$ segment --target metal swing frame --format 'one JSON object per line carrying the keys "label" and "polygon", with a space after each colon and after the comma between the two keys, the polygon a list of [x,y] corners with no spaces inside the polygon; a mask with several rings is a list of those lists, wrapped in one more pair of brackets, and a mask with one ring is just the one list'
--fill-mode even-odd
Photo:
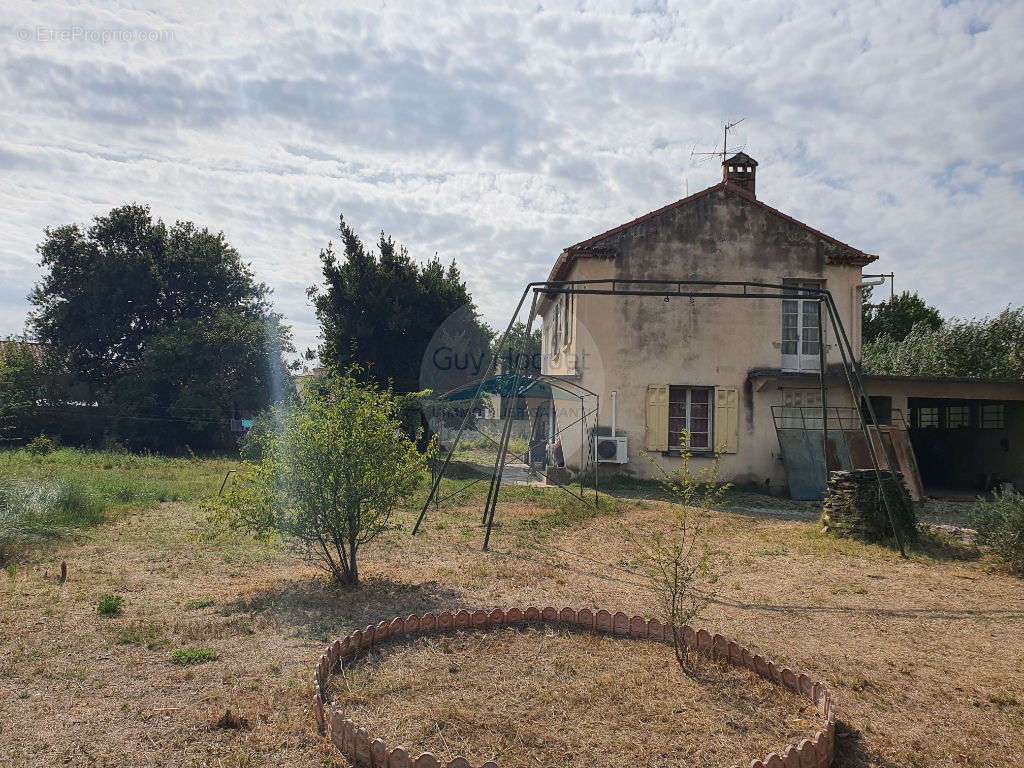
{"label": "metal swing frame", "polygon": [[[906,555],[903,539],[896,524],[891,504],[885,488],[877,451],[867,422],[878,425],[877,415],[864,389],[854,350],[847,334],[831,292],[824,288],[750,281],[731,281],[651,279],[601,279],[597,280],[551,281],[532,282],[527,284],[486,370],[480,378],[456,436],[432,485],[412,533],[417,534],[430,505],[436,498],[438,489],[473,411],[479,402],[485,385],[492,375],[501,352],[508,343],[511,332],[528,296],[533,293],[523,344],[530,332],[537,315],[539,297],[562,295],[642,296],[668,299],[675,298],[709,298],[791,300],[795,298],[817,301],[819,359],[818,376],[822,407],[822,447],[827,487],[828,473],[828,412],[825,378],[826,359],[822,319],[827,315],[840,353],[844,374],[867,446],[879,491],[893,535],[902,557]],[[483,515],[486,528],[483,549],[488,549],[511,431],[512,413],[511,407],[506,413]],[[594,460],[594,507],[599,504],[597,489],[598,462]],[[517,365],[512,391],[518,392],[522,372]],[[887,455],[888,467],[895,467],[894,458]],[[583,458],[581,454],[581,495]]]}
{"label": "metal swing frame", "polygon": [[[593,416],[596,425],[599,412],[599,395],[577,383],[563,380],[559,377],[547,374],[530,373],[520,375],[517,382],[523,380],[540,384],[570,394],[573,399],[579,399],[580,416],[552,433],[548,439],[560,436],[579,423],[581,456],[586,449],[586,422]],[[478,386],[477,382],[470,382],[447,391],[437,399],[441,402],[446,401],[454,395]],[[483,479],[479,477],[441,499],[434,499],[435,503],[439,504],[452,498]],[[554,485],[581,501],[585,500],[585,488],[582,483],[578,494],[565,485]],[[528,385],[524,388],[509,395],[502,393],[502,397],[514,399],[530,397],[529,388],[533,385]],[[502,444],[482,430],[478,433],[500,449]],[[543,474],[528,465],[527,472],[542,479]],[[587,406],[587,398],[593,398],[593,407]],[[459,433],[456,443],[452,448],[453,453],[461,437]],[[466,411],[471,417],[472,405]],[[475,404],[475,398],[470,404]],[[595,502],[597,497],[595,487]]]}

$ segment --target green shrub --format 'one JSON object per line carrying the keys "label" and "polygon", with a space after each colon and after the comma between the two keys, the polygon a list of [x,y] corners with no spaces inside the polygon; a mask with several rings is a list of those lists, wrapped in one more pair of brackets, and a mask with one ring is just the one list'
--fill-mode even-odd
{"label": "green shrub", "polygon": [[26,445],[25,450],[33,456],[43,456],[48,455],[56,450],[56,446],[54,442],[48,438],[43,436],[38,436],[32,440]]}
{"label": "green shrub", "polygon": [[396,527],[393,510],[409,499],[427,475],[428,460],[437,452],[433,442],[424,455],[415,448],[420,432],[412,440],[401,431],[402,406],[392,392],[348,377],[325,379],[322,386],[305,390],[301,402],[273,411],[278,430],[266,434],[260,446],[260,464],[246,461],[221,501],[216,502],[213,510],[231,525],[246,529],[262,537],[281,535],[344,586],[356,586],[359,582],[357,555],[378,536]]}
{"label": "green shrub", "polygon": [[185,603],[184,606],[186,610],[197,610],[213,606],[216,602],[213,600],[190,600]]}
{"label": "green shrub", "polygon": [[1014,571],[1024,573],[1024,495],[1014,492],[998,494],[992,502],[978,501],[973,507],[970,518],[978,533],[977,540],[979,544],[990,547],[994,554]]}
{"label": "green shrub", "polygon": [[100,614],[109,616],[121,614],[124,604],[124,599],[116,595],[108,594],[102,596],[98,602],[97,606],[97,610]]}
{"label": "green shrub", "polygon": [[183,665],[193,665],[217,660],[218,656],[216,652],[205,649],[189,648],[176,649],[171,656],[171,661],[176,664]]}

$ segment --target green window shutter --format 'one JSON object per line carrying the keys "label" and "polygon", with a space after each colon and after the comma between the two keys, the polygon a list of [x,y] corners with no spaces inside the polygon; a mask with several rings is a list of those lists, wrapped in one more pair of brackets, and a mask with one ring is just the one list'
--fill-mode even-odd
{"label": "green window shutter", "polygon": [[738,402],[738,388],[722,387],[716,387],[715,391],[714,422],[714,449],[723,453],[736,453],[738,444],[738,419],[739,415]]}
{"label": "green window shutter", "polygon": [[646,405],[646,451],[668,451],[668,423],[669,401],[669,389],[667,384],[660,384],[656,385],[648,385]]}

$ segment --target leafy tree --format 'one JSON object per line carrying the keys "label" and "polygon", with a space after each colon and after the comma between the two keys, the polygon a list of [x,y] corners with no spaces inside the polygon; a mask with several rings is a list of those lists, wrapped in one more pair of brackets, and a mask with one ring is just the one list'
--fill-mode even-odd
{"label": "leafy tree", "polygon": [[17,340],[10,338],[0,343],[0,440],[8,439],[34,421],[34,413],[43,396],[43,367],[33,347],[24,340]]}
{"label": "leafy tree", "polygon": [[868,373],[888,375],[1015,379],[1024,378],[1024,308],[1009,307],[993,318],[971,319],[954,318],[946,321],[941,328],[935,329],[919,322],[901,341],[886,335],[863,347],[863,368]]}
{"label": "leafy tree", "polygon": [[224,311],[206,320],[184,320],[150,338],[134,371],[109,398],[127,424],[120,431],[131,433],[131,423],[156,424],[160,427],[148,436],[147,443],[152,447],[170,447],[193,444],[219,432],[221,444],[228,439],[226,419],[259,412],[273,402],[283,401],[295,389],[281,352],[292,350],[289,332],[275,312],[258,319]]}
{"label": "leafy tree", "polygon": [[343,586],[359,584],[358,556],[362,548],[393,526],[393,509],[409,497],[423,479],[433,447],[421,454],[400,428],[403,403],[386,389],[360,383],[350,376],[343,378],[329,377],[307,388],[292,408],[275,410],[277,428],[263,433],[259,463],[246,462],[221,511],[231,523],[262,535],[278,534],[309,556]]}
{"label": "leafy tree", "polygon": [[117,432],[131,441],[149,445],[155,440],[173,441],[204,434],[208,440],[239,409],[259,410],[274,400],[283,365],[281,353],[292,351],[290,333],[268,306],[269,289],[260,283],[223,236],[185,221],[169,226],[152,218],[148,206],[131,203],[96,218],[88,229],[75,224],[49,229],[38,250],[44,275],[29,297],[33,307],[28,323],[36,340],[46,345],[54,361],[66,368],[87,391],[83,398],[121,414]]}
{"label": "leafy tree", "polygon": [[862,309],[863,313],[862,336],[865,343],[872,342],[883,336],[899,341],[906,337],[919,322],[929,329],[936,330],[942,326],[942,319],[938,310],[925,303],[916,292],[905,291],[888,300],[875,304],[869,304],[870,293],[866,294]]}
{"label": "leafy tree", "polygon": [[[308,290],[321,325],[320,360],[336,371],[346,370],[354,364],[364,368],[377,383],[391,386],[399,394],[418,390],[421,361],[435,332],[456,311],[469,305],[474,321],[476,316],[471,297],[454,262],[445,267],[436,256],[421,266],[412,260],[407,250],[382,232],[375,252],[364,247],[358,236],[340,216],[339,230],[344,251],[340,260],[330,243],[320,254],[325,285],[312,287]],[[477,322],[482,340],[482,349],[486,350],[490,332]]]}
{"label": "leafy tree", "polygon": [[499,356],[500,371],[513,372],[518,369],[522,373],[527,375],[538,374],[542,372],[542,331],[537,327],[532,333],[527,334],[526,323],[518,321],[512,327],[503,350],[498,348],[501,338],[501,333],[495,333],[491,347],[491,354]]}

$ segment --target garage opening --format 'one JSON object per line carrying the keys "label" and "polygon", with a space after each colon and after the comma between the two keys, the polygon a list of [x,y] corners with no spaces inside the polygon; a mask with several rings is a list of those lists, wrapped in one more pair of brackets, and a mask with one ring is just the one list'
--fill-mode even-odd
{"label": "garage opening", "polygon": [[909,432],[926,492],[929,496],[968,497],[1010,485],[1020,490],[1024,485],[1024,402],[965,399],[909,398],[910,426]]}

